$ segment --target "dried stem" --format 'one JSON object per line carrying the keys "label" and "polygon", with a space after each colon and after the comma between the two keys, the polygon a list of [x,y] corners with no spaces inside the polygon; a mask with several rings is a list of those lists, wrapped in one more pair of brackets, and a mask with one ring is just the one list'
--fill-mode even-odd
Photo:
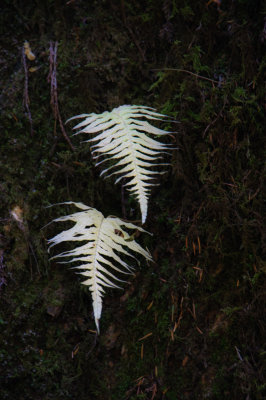
{"label": "dried stem", "polygon": [[33,123],[29,105],[30,103],[28,89],[28,73],[27,62],[25,54],[25,49],[23,45],[22,50],[22,59],[24,70],[24,77],[25,75],[24,84],[23,104],[24,108],[25,107],[28,118],[30,124],[30,128],[31,136],[35,135],[34,134],[33,127]]}
{"label": "dried stem", "polygon": [[56,130],[56,121],[59,121],[59,126],[60,124],[61,131],[65,139],[68,143],[72,151],[74,151],[74,147],[71,142],[66,132],[64,127],[59,109],[58,99],[57,84],[57,78],[56,73],[57,73],[56,69],[57,65],[57,54],[58,42],[54,43],[50,42],[49,55],[49,59],[50,65],[48,78],[47,78],[51,85],[51,89],[50,91],[51,95],[51,99],[50,102],[53,112],[55,120],[55,124],[54,133]]}

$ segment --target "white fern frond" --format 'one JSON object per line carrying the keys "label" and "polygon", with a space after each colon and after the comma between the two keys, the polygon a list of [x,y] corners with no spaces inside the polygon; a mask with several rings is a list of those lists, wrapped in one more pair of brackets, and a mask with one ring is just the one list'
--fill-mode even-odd
{"label": "white fern frond", "polygon": [[102,132],[86,142],[99,142],[91,147],[93,158],[97,159],[103,155],[108,156],[103,160],[97,162],[96,166],[110,160],[117,160],[116,164],[103,170],[101,175],[106,173],[117,166],[118,169],[106,176],[119,175],[115,183],[119,182],[123,178],[129,178],[129,181],[125,184],[130,192],[136,196],[140,206],[142,217],[142,224],[146,220],[148,205],[148,199],[151,187],[157,184],[149,182],[155,178],[154,175],[166,173],[150,169],[158,165],[169,165],[167,164],[158,164],[157,160],[162,158],[161,154],[167,151],[171,145],[162,143],[146,135],[146,133],[153,135],[166,135],[172,133],[157,128],[150,124],[147,120],[163,120],[166,116],[149,107],[132,105],[124,105],[114,109],[110,112],[105,112],[101,114],[92,113],[79,115],[71,118],[85,118],[85,120],[74,127],[74,129],[78,129],[82,128],[77,134],[82,132],[91,133]]}
{"label": "white fern frond", "polygon": [[[125,222],[115,217],[111,216],[104,218],[103,214],[95,209],[87,206],[81,203],[69,202],[63,204],[72,204],[83,211],[69,215],[60,217],[54,220],[55,222],[66,221],[71,221],[75,223],[73,227],[58,234],[49,240],[49,249],[58,244],[67,241],[76,241],[84,243],[74,249],[60,253],[51,258],[72,257],[67,263],[77,262],[81,263],[75,269],[82,270],[81,274],[87,278],[82,284],[88,285],[92,295],[94,315],[97,330],[99,333],[99,321],[101,316],[102,306],[102,298],[104,293],[104,287],[120,288],[114,281],[121,281],[109,270],[112,269],[121,273],[130,274],[133,268],[120,258],[119,253],[135,258],[132,254],[133,251],[140,254],[150,261],[152,260],[150,253],[142,248],[122,227],[146,232],[145,230],[131,223]],[[120,265],[119,267],[113,264],[113,260]]]}

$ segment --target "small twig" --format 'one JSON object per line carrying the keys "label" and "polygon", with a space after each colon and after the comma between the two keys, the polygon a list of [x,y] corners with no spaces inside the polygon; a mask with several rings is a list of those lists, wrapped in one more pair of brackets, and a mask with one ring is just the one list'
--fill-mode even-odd
{"label": "small twig", "polygon": [[237,355],[240,360],[240,361],[244,361],[239,349],[235,346],[235,348]]}
{"label": "small twig", "polygon": [[205,204],[205,201],[203,201],[198,209],[196,213],[193,217],[192,222],[190,228],[189,227],[187,234],[187,238],[190,234],[190,233],[194,228],[196,224],[196,221],[202,209]]}
{"label": "small twig", "polygon": [[205,136],[210,127],[214,125],[219,118],[221,117],[226,104],[227,98],[225,97],[224,103],[222,108],[214,120],[209,123],[211,124],[208,124],[208,125],[205,129],[203,133],[202,137],[206,137]]}
{"label": "small twig", "polygon": [[29,248],[31,251],[31,252],[36,264],[37,270],[40,276],[40,270],[37,258],[35,254],[33,246],[30,240],[30,238],[28,244],[29,244]]}
{"label": "small twig", "polygon": [[222,108],[214,120],[210,122],[206,128],[205,129],[203,133],[202,137],[206,137],[205,136],[210,127],[214,125],[221,115],[222,115],[223,110]]}
{"label": "small twig", "polygon": [[88,357],[93,351],[97,344],[98,340],[98,333],[95,333],[94,340],[90,349],[89,350],[86,354],[86,360]]}
{"label": "small twig", "polygon": [[161,68],[159,69],[151,69],[151,71],[171,71],[184,72],[192,75],[198,78],[206,80],[213,83],[221,84],[221,82],[219,81],[208,78],[194,73],[190,71],[182,69],[168,68]]}
{"label": "small twig", "polygon": [[144,61],[145,63],[146,59],[145,55],[138,41],[135,37],[134,33],[130,26],[128,24],[125,11],[125,7],[124,0],[121,0],[121,9],[123,21],[125,26],[130,34],[131,37],[140,54],[143,61]]}
{"label": "small twig", "polygon": [[61,131],[65,139],[68,143],[72,151],[74,151],[75,150],[66,132],[64,127],[59,109],[58,99],[57,84],[56,68],[57,66],[57,54],[58,42],[57,43],[56,41],[54,45],[51,41],[50,44],[49,53],[49,59],[50,65],[48,78],[47,79],[49,83],[50,81],[51,87],[51,102],[50,100],[51,106],[54,114],[55,120],[55,124],[57,120],[58,121],[61,129]]}
{"label": "small twig", "polygon": [[22,59],[24,70],[24,74],[25,78],[24,83],[24,87],[23,104],[26,110],[26,113],[28,117],[30,125],[30,129],[31,135],[32,137],[34,135],[32,118],[29,106],[30,100],[29,101],[28,86],[28,71],[26,58],[25,53],[25,49],[23,45],[22,50]]}
{"label": "small twig", "polygon": [[7,283],[5,278],[5,274],[4,267],[5,269],[4,258],[4,251],[2,250],[0,250],[0,291],[3,285],[7,285]]}

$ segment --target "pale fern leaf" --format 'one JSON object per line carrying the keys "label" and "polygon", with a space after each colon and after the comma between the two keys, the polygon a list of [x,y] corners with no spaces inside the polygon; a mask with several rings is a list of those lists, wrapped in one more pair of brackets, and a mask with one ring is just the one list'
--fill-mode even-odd
{"label": "pale fern leaf", "polygon": [[167,117],[153,109],[148,107],[132,105],[124,105],[114,109],[110,112],[105,112],[101,114],[84,114],[70,118],[86,118],[73,129],[80,129],[76,134],[83,132],[94,134],[94,133],[102,132],[87,141],[92,143],[96,142],[91,148],[94,159],[98,160],[98,157],[105,156],[104,160],[98,161],[97,166],[107,161],[111,161],[116,160],[115,164],[103,170],[101,174],[105,174],[114,168],[120,167],[106,176],[119,175],[116,184],[123,178],[129,179],[125,186],[130,188],[127,189],[137,197],[140,206],[142,217],[142,224],[146,220],[148,205],[148,200],[151,187],[156,185],[150,181],[155,179],[154,175],[165,173],[151,169],[155,166],[168,165],[157,162],[168,149],[171,145],[160,142],[151,138],[147,134],[158,136],[169,134],[170,132],[159,129],[150,124],[147,120],[161,120]]}
{"label": "pale fern leaf", "polygon": [[[72,250],[65,251],[51,258],[58,258],[71,257],[66,263],[78,262],[80,264],[72,268],[83,271],[81,273],[86,279],[83,284],[88,286],[92,296],[94,315],[97,330],[99,333],[99,322],[102,310],[102,298],[104,294],[104,287],[119,288],[116,282],[124,282],[115,276],[113,272],[115,271],[126,274],[131,273],[133,268],[120,258],[120,254],[135,258],[132,253],[136,253],[140,254],[148,260],[152,260],[150,253],[142,248],[124,229],[144,231],[143,229],[131,223],[125,222],[115,217],[111,216],[104,218],[103,214],[95,209],[87,206],[81,203],[69,202],[63,204],[73,204],[82,211],[55,219],[54,222],[70,221],[74,222],[74,226],[58,234],[49,240],[49,251],[53,246],[66,241],[75,241],[83,243]],[[117,265],[112,264],[115,261]]]}

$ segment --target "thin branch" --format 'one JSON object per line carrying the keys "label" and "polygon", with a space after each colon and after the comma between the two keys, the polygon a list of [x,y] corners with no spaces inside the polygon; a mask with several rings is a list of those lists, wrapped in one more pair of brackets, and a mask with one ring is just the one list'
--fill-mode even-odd
{"label": "thin branch", "polygon": [[206,133],[207,133],[211,126],[213,126],[222,115],[223,112],[226,104],[227,102],[227,97],[225,97],[223,106],[218,114],[215,119],[208,124],[208,125],[205,129],[203,133],[202,137],[205,137]]}
{"label": "thin branch", "polygon": [[161,68],[159,69],[151,69],[151,71],[171,71],[184,72],[194,76],[198,78],[206,80],[213,83],[221,84],[221,82],[219,81],[208,78],[194,73],[190,71],[182,69],[168,68]]}
{"label": "thin branch", "polygon": [[[50,102],[53,112],[55,120],[55,124],[58,120],[60,125],[61,131],[65,139],[68,143],[72,151],[74,151],[75,150],[66,132],[64,127],[59,109],[58,99],[57,84],[56,68],[57,66],[57,54],[58,42],[57,43],[56,41],[54,45],[51,41],[50,43],[49,54],[49,59],[50,65],[48,78],[47,79],[49,83],[50,81],[51,87],[51,98]],[[56,124],[55,126],[55,130],[56,128]]]}

